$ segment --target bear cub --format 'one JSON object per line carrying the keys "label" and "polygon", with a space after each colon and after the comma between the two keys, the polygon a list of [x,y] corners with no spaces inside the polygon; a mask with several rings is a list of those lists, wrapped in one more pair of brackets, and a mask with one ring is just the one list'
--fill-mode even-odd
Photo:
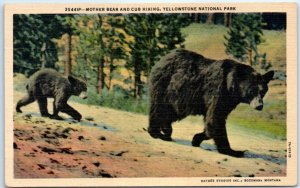
{"label": "bear cub", "polygon": [[176,49],[161,59],[153,68],[150,75],[149,91],[150,97],[150,108],[148,132],[154,138],[159,138],[167,141],[171,141],[172,128],[171,124],[190,115],[204,115],[204,131],[194,135],[192,142],[192,146],[199,147],[203,140],[213,139],[219,152],[225,154],[237,157],[242,157],[245,151],[236,151],[231,148],[228,139],[226,129],[226,120],[231,111],[240,103],[246,103],[256,110],[263,110],[263,98],[268,90],[268,82],[273,79],[274,71],[270,71],[263,75],[260,74],[251,67],[247,65],[239,63],[229,59],[221,60],[215,60],[206,58],[199,54],[182,49]]}
{"label": "bear cub", "polygon": [[[82,117],[80,113],[67,104],[68,99],[73,95],[78,96],[83,99],[87,98],[87,86],[85,82],[79,79],[72,76],[64,76],[58,72],[52,69],[42,69],[33,74],[30,78],[26,86],[27,94],[20,100],[18,102],[16,107],[16,111],[21,113],[21,107],[29,104],[37,100],[39,107],[40,112],[43,117],[49,117],[55,119],[63,119],[57,114],[60,112],[66,113],[76,120],[80,121]],[[53,110],[53,114],[51,116],[48,112],[47,105],[47,98],[54,98]]]}

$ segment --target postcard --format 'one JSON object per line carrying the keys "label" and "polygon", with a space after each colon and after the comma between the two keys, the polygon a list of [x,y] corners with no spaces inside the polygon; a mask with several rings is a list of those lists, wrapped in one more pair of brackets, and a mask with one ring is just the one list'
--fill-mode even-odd
{"label": "postcard", "polygon": [[5,10],[5,151],[5,185],[12,187],[36,187],[149,186],[292,186],[297,184],[297,12],[295,3],[215,3],[161,4],[5,4]]}

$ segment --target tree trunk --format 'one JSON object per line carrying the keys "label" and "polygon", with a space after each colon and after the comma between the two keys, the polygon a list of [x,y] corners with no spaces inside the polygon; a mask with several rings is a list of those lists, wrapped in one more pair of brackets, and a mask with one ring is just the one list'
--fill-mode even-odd
{"label": "tree trunk", "polygon": [[71,68],[72,70],[71,61],[71,51],[72,51],[71,47],[72,41],[71,42],[72,38],[72,35],[69,33],[66,34],[65,49],[65,56],[64,71],[64,75],[68,76],[69,75],[71,74]]}
{"label": "tree trunk", "polygon": [[199,22],[199,14],[198,13],[194,13],[194,22],[197,23]]}
{"label": "tree trunk", "polygon": [[135,56],[133,61],[134,65],[134,98],[139,99],[141,95],[141,68],[142,70],[141,65],[141,61],[137,60]]}
{"label": "tree trunk", "polygon": [[206,21],[206,24],[213,24],[214,23],[214,19],[213,21],[214,17],[214,14],[212,13],[208,13]]}
{"label": "tree trunk", "polygon": [[[105,85],[105,81],[104,66],[104,51],[100,52],[99,63],[97,69],[97,86],[96,84],[97,93],[101,95],[102,93],[102,91]],[[101,47],[104,48],[103,35],[102,37],[101,31],[99,35],[98,38],[99,42]],[[100,14],[98,14],[99,22],[99,26],[100,30],[102,30],[102,18]]]}
{"label": "tree trunk", "polygon": [[45,58],[46,54],[46,43],[43,43],[41,50],[41,68],[46,68],[46,56]]}
{"label": "tree trunk", "polygon": [[110,90],[111,86],[112,78],[112,74],[115,69],[114,65],[113,64],[114,59],[111,57],[110,58],[110,63],[109,67],[110,67],[109,75],[108,90]]}
{"label": "tree trunk", "polygon": [[248,53],[249,55],[249,65],[252,66],[253,65],[252,54],[252,49],[249,49]]}
{"label": "tree trunk", "polygon": [[97,68],[97,86],[96,84],[97,93],[101,95],[102,93],[103,87],[104,89],[104,83],[105,85],[104,81],[105,77],[104,72],[104,61],[102,57],[100,57],[99,62],[99,64]]}
{"label": "tree trunk", "polygon": [[231,13],[224,13],[224,26],[228,27],[231,26]]}

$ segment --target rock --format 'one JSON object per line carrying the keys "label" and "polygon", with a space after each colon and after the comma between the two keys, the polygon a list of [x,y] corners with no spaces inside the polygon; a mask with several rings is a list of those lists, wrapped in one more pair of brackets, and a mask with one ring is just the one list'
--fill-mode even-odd
{"label": "rock", "polygon": [[70,131],[77,131],[77,130],[70,127],[69,127],[65,129],[61,132],[68,134],[69,134]]}
{"label": "rock", "polygon": [[54,174],[54,172],[50,170],[50,171],[47,172],[47,174]]}
{"label": "rock", "polygon": [[56,135],[51,133],[47,134],[42,134],[43,139],[44,138],[55,139],[56,137]]}
{"label": "rock", "polygon": [[237,177],[242,177],[242,175],[240,174],[235,174],[232,176]]}
{"label": "rock", "polygon": [[255,177],[255,175],[254,174],[250,174],[249,177]]}
{"label": "rock", "polygon": [[118,152],[110,152],[110,155],[117,156],[122,156],[123,154],[129,152],[127,151],[122,151]]}
{"label": "rock", "polygon": [[26,114],[25,116],[24,114],[24,119],[28,119],[27,120],[31,119],[32,115],[30,114]]}
{"label": "rock", "polygon": [[60,149],[60,153],[73,154],[74,154],[72,150],[71,152],[71,148],[58,148]]}
{"label": "rock", "polygon": [[102,136],[98,139],[100,140],[104,140],[102,141],[106,140],[106,137]]}
{"label": "rock", "polygon": [[115,176],[113,176],[107,172],[103,170],[100,170],[99,172],[99,176],[101,176],[105,178],[111,178]]}
{"label": "rock", "polygon": [[57,151],[51,148],[38,146],[41,150],[41,151],[45,152],[49,154],[53,154],[54,152],[58,152]]}
{"label": "rock", "polygon": [[86,116],[85,119],[88,121],[94,121],[94,118],[90,116]]}
{"label": "rock", "polygon": [[265,171],[265,169],[260,168],[259,171]]}
{"label": "rock", "polygon": [[78,140],[80,140],[80,141],[84,139],[84,137],[82,136],[78,136]]}
{"label": "rock", "polygon": [[94,162],[93,165],[96,165],[94,166],[98,167],[100,166],[100,162]]}
{"label": "rock", "polygon": [[53,163],[60,164],[60,162],[54,159],[50,158],[50,162]]}
{"label": "rock", "polygon": [[45,169],[45,165],[40,164],[36,164],[42,169]]}
{"label": "rock", "polygon": [[194,162],[198,164],[204,162],[201,160],[197,160]]}
{"label": "rock", "polygon": [[13,146],[14,149],[19,149],[16,143],[14,141]]}

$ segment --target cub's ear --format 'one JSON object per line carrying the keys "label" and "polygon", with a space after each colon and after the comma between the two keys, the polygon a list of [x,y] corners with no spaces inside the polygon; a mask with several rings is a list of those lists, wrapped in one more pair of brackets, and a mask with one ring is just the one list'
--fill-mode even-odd
{"label": "cub's ear", "polygon": [[273,79],[275,72],[274,71],[270,71],[268,72],[263,75],[262,76],[265,82],[268,83],[272,80],[273,80]]}
{"label": "cub's ear", "polygon": [[77,81],[77,79],[76,79],[72,76],[68,76],[69,83],[70,82],[72,85],[76,85]]}

